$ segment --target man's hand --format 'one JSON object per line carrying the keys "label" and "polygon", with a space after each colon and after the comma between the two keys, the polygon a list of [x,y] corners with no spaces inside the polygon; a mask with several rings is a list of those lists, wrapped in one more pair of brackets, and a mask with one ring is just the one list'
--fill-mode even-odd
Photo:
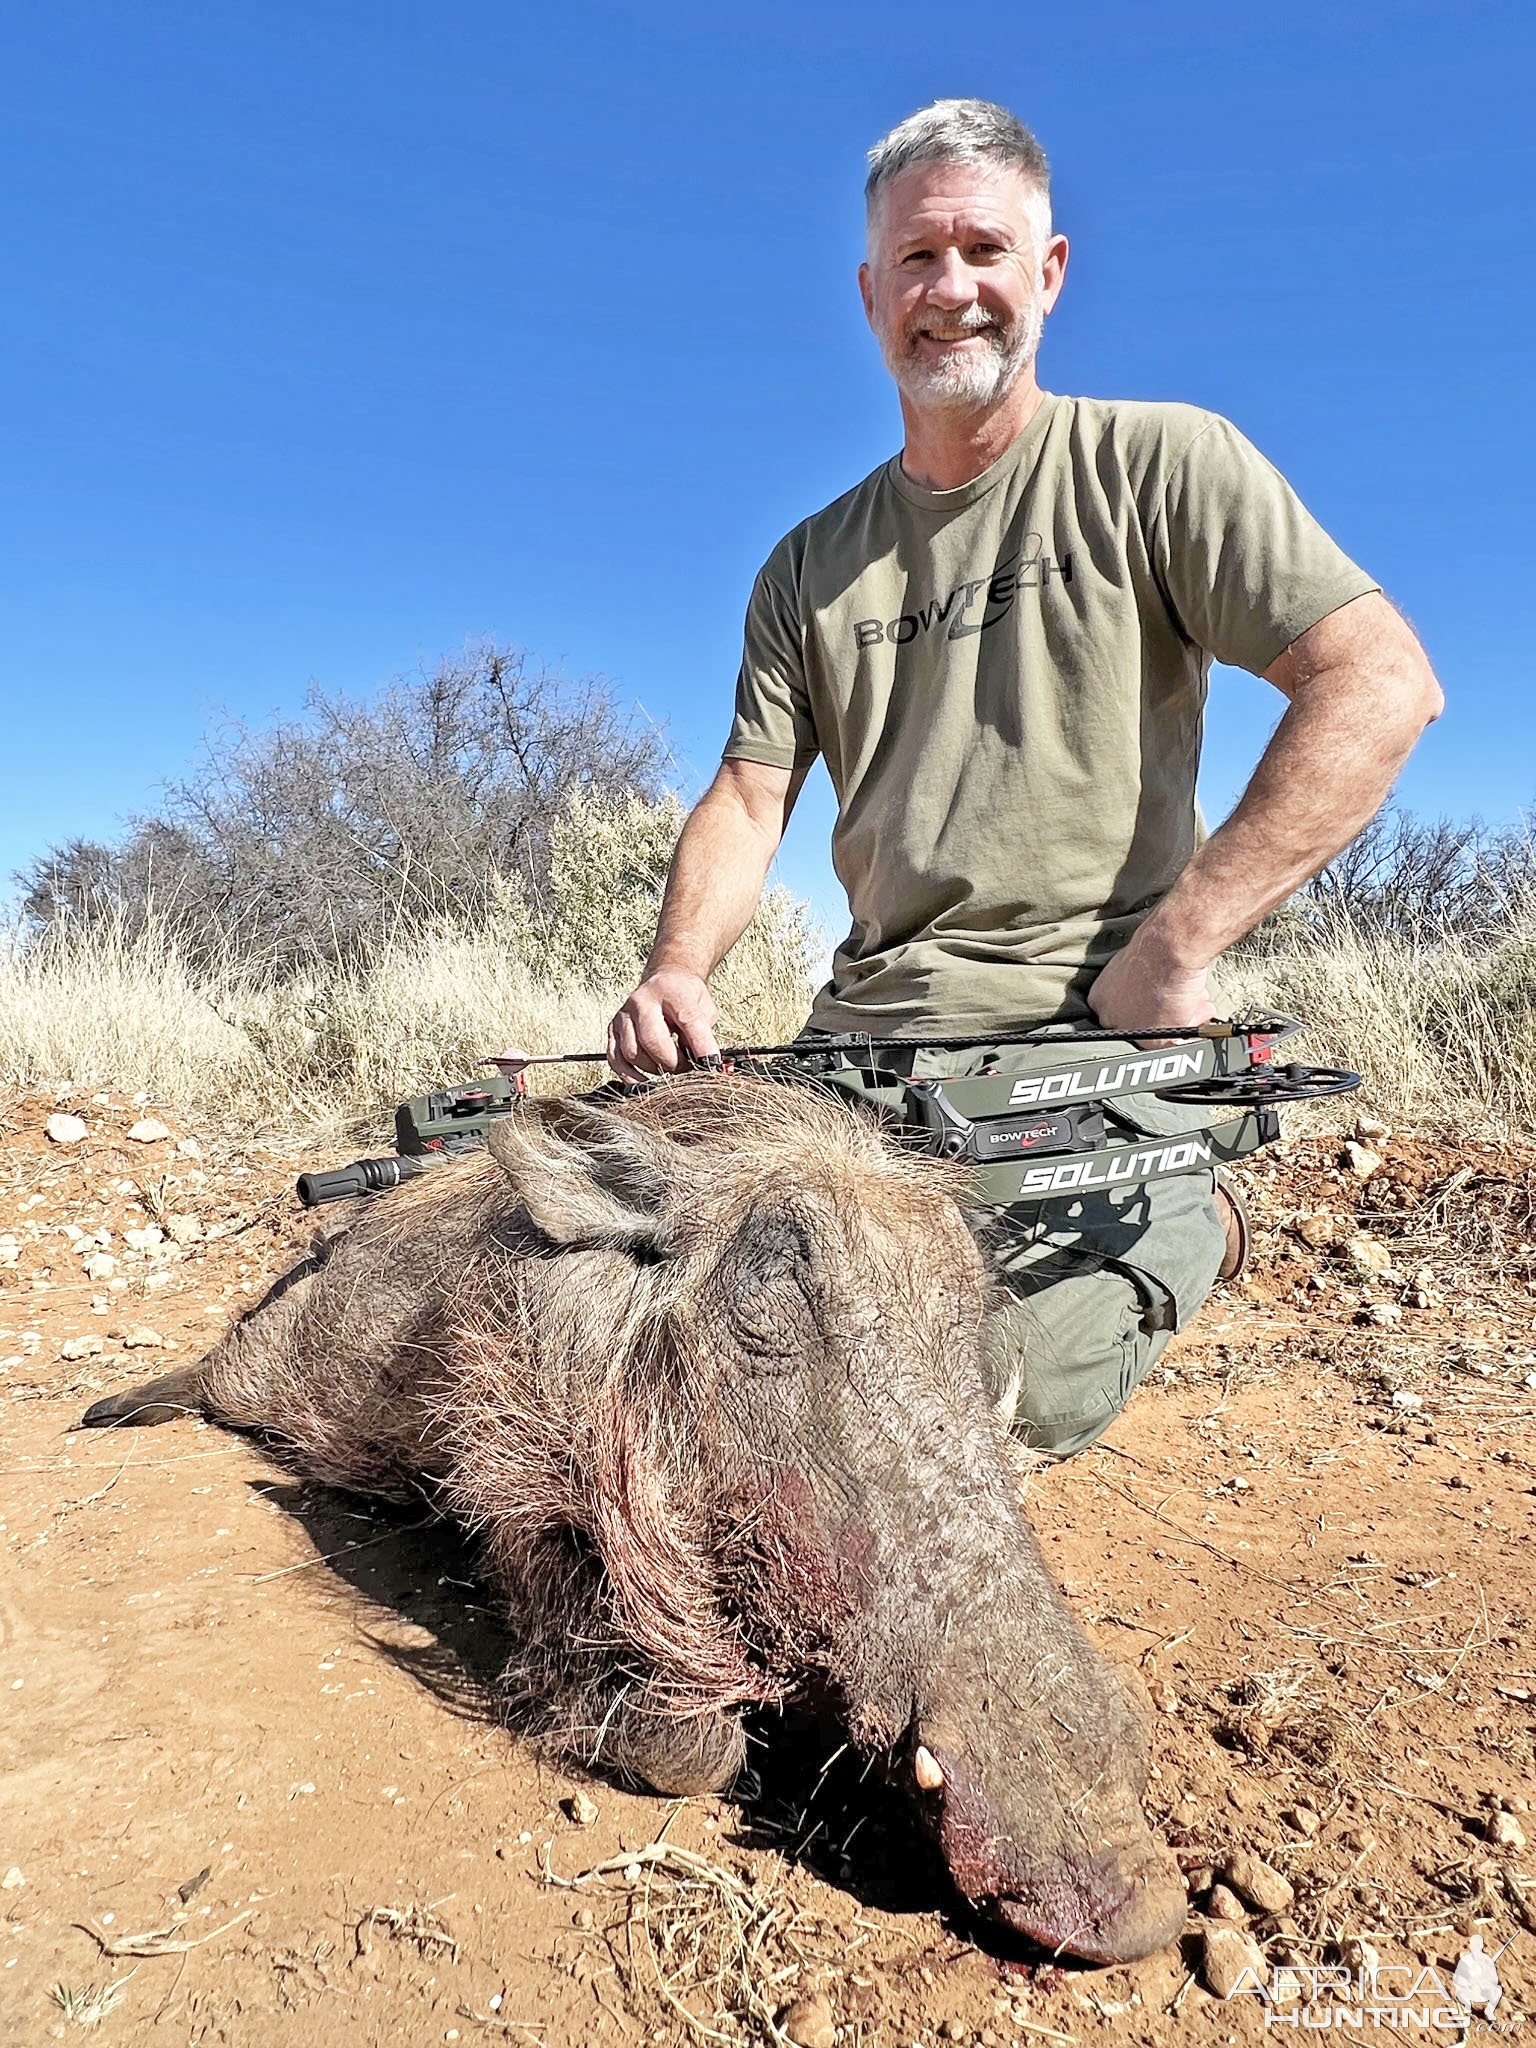
{"label": "man's hand", "polygon": [[1099,1023],[1105,1027],[1141,1033],[1141,1027],[1193,1027],[1217,1015],[1204,970],[1190,970],[1156,954],[1155,948],[1138,946],[1139,932],[1106,965],[1088,991],[1088,1002]]}
{"label": "man's hand", "polygon": [[702,977],[676,968],[657,970],[640,983],[611,1022],[608,1039],[608,1060],[614,1072],[627,1081],[642,1081],[656,1073],[677,1071],[684,1050],[698,1059],[719,1053],[714,1031],[721,1014]]}

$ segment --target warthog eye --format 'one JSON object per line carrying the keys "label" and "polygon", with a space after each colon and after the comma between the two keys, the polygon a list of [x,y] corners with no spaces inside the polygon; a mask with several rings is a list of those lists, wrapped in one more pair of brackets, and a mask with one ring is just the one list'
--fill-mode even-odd
{"label": "warthog eye", "polygon": [[811,1298],[811,1262],[809,1241],[795,1221],[780,1214],[752,1220],[736,1237],[719,1268],[724,1311],[735,1343],[761,1368],[787,1370],[800,1363],[819,1334]]}

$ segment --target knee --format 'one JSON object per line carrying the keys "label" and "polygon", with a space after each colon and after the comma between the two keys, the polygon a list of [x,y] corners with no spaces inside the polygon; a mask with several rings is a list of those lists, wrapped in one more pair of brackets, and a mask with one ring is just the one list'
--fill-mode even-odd
{"label": "knee", "polygon": [[1026,1446],[1059,1461],[1090,1447],[1118,1416],[1168,1341],[1172,1325],[1126,1282],[1100,1274],[1080,1283],[1065,1282],[1010,1304],[994,1316],[988,1344],[989,1372],[994,1384],[1010,1379],[1018,1388],[1011,1415],[1012,1431]]}

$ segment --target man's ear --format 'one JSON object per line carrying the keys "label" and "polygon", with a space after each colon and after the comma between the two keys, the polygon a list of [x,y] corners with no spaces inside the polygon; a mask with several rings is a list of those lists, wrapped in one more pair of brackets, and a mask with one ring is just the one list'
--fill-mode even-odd
{"label": "man's ear", "polygon": [[487,1151],[508,1176],[534,1227],[553,1243],[572,1248],[610,1248],[655,1258],[666,1255],[674,1241],[667,1200],[690,1176],[685,1151],[671,1140],[574,1099],[546,1098],[527,1102],[489,1124]]}
{"label": "man's ear", "polygon": [[873,287],[870,266],[867,260],[860,264],[858,271],[858,283],[866,318],[872,330],[874,328]]}
{"label": "man's ear", "polygon": [[1069,243],[1064,235],[1055,232],[1049,239],[1041,264],[1041,274],[1045,312],[1049,314],[1054,308],[1063,288],[1069,256]]}

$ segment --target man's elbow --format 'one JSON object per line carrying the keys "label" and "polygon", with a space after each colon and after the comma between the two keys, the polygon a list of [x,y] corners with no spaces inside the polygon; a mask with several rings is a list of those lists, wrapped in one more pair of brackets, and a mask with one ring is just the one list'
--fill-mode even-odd
{"label": "man's elbow", "polygon": [[1421,732],[1441,716],[1445,708],[1444,691],[1427,659],[1420,650],[1415,706]]}
{"label": "man's elbow", "polygon": [[[1445,709],[1445,695],[1425,650],[1412,627],[1388,598],[1379,594],[1358,601],[1360,638],[1354,649],[1365,658],[1361,665],[1367,673],[1373,665],[1386,688],[1385,694],[1411,744]],[[1372,662],[1369,649],[1374,638],[1376,660]]]}
{"label": "man's elbow", "polygon": [[1410,627],[1399,616],[1398,623],[1401,639],[1401,649],[1395,665],[1396,695],[1400,705],[1404,724],[1410,727],[1416,737],[1441,716],[1445,706],[1444,692],[1425,651]]}
{"label": "man's elbow", "polygon": [[766,849],[765,861],[771,858],[780,843],[804,772],[797,775],[791,771],[741,760],[729,759],[723,761],[699,808],[712,807],[731,816],[762,840]]}

